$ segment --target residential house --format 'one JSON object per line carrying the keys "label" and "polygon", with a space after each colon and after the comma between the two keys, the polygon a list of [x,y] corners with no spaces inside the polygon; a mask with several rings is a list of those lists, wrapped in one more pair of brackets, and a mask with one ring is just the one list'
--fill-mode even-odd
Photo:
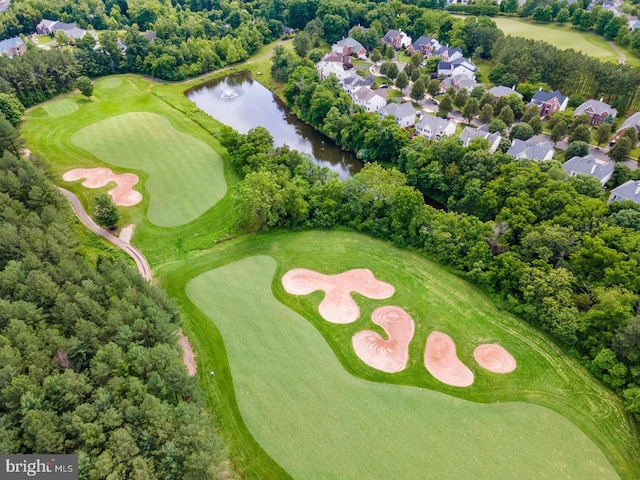
{"label": "residential house", "polygon": [[348,34],[349,38],[350,37],[352,36],[354,31],[358,30],[362,32],[362,33],[366,33],[369,29],[358,24],[349,29]]}
{"label": "residential house", "polygon": [[430,37],[425,36],[421,36],[407,48],[407,53],[411,55],[416,52],[420,52],[422,56],[426,58],[430,56],[434,51],[441,47],[441,46],[437,39]]}
{"label": "residential house", "polygon": [[156,38],[157,35],[155,31],[150,31],[152,32],[146,32],[142,34],[142,36],[151,42],[154,42]]}
{"label": "residential house", "polygon": [[615,143],[625,131],[629,128],[636,128],[636,134],[640,135],[640,111],[630,116],[617,130],[611,143]]}
{"label": "residential house", "polygon": [[598,179],[602,185],[603,185],[610,180],[614,172],[614,163],[611,161],[601,160],[596,158],[592,155],[587,155],[583,157],[575,156],[565,162],[562,166],[563,170],[570,176],[575,176],[579,174],[588,175]]}
{"label": "residential house", "polygon": [[366,112],[378,112],[381,108],[385,106],[387,101],[386,96],[386,90],[373,90],[367,86],[358,88],[353,94],[352,97],[354,103],[364,108]]}
{"label": "residential house", "polygon": [[456,131],[456,122],[426,114],[421,118],[416,125],[416,134],[421,135],[430,140],[439,140],[441,137],[454,135]]}
{"label": "residential house", "polygon": [[609,198],[608,202],[620,201],[629,200],[640,204],[640,180],[629,180],[623,184],[613,189]]}
{"label": "residential house", "polygon": [[416,121],[416,110],[411,103],[405,102],[401,104],[391,103],[379,109],[378,114],[383,118],[387,116],[393,116],[396,123],[402,128],[406,128],[415,125]]}
{"label": "residential house", "polygon": [[336,53],[331,53],[326,55],[321,61],[316,64],[316,66],[320,80],[326,79],[329,75],[333,74],[341,81],[351,74],[344,70],[343,55]]}
{"label": "residential house", "polygon": [[451,62],[457,59],[463,58],[464,56],[461,49],[457,48],[451,48],[447,46],[442,46],[434,52],[435,55],[440,56],[443,62]]}
{"label": "residential house", "polygon": [[514,139],[512,144],[506,153],[516,159],[527,159],[538,162],[542,161],[551,160],[555,151],[550,141],[540,142],[532,138],[525,141],[524,140]]}
{"label": "residential house", "polygon": [[544,118],[550,117],[553,113],[565,110],[568,103],[568,97],[562,95],[560,91],[556,90],[553,92],[547,92],[539,89],[534,95],[528,105],[535,105],[538,107],[540,116]]}
{"label": "residential house", "polygon": [[475,79],[475,74],[478,70],[471,60],[467,60],[463,57],[447,62],[439,62],[437,69],[437,74],[440,76],[448,76],[465,75],[471,78]]}
{"label": "residential house", "polygon": [[592,125],[600,125],[606,120],[615,118],[618,113],[616,109],[605,103],[601,99],[600,101],[591,99],[585,102],[575,109],[574,117],[584,114],[588,115],[590,117]]}
{"label": "residential house", "polygon": [[26,45],[23,40],[19,37],[12,37],[12,38],[4,40],[0,42],[0,55],[4,55],[12,58],[16,56],[22,56],[26,51]]}
{"label": "residential house", "polygon": [[[87,32],[86,30],[80,28],[74,23],[68,24],[63,22],[51,20],[42,19],[36,27],[36,33],[46,35],[54,34],[58,31],[62,30],[65,31],[70,40],[74,41],[83,37]],[[94,29],[88,32],[97,39],[97,34]]]}
{"label": "residential house", "polygon": [[357,41],[354,39],[349,37],[339,41],[332,45],[332,52],[337,53],[344,55],[350,56],[354,56],[358,58],[362,58],[366,57],[367,53],[366,49]]}
{"label": "residential house", "polygon": [[368,75],[367,77],[363,77],[359,75],[353,71],[349,71],[347,76],[340,82],[342,87],[349,95],[353,95],[359,88],[364,87],[370,87],[375,81],[375,75]]}
{"label": "residential house", "polygon": [[7,11],[10,5],[11,1],[12,0],[0,0],[0,13],[5,12]]}
{"label": "residential house", "polygon": [[412,41],[411,37],[407,35],[401,30],[397,30],[391,29],[386,33],[380,41],[381,44],[387,44],[393,46],[394,49],[399,50],[407,47],[411,45]]}
{"label": "residential house", "polygon": [[446,92],[447,88],[453,87],[457,91],[463,89],[467,89],[470,93],[475,87],[480,85],[475,79],[463,74],[459,75],[448,77],[441,81],[440,88],[442,93]]}
{"label": "residential house", "polygon": [[466,126],[463,130],[460,135],[460,139],[464,147],[468,147],[472,140],[476,138],[482,138],[488,140],[489,144],[489,152],[492,153],[496,152],[499,147],[500,141],[502,140],[502,136],[497,133],[491,133],[487,131],[478,129],[468,126]]}
{"label": "residential house", "polygon": [[500,86],[495,86],[487,91],[492,94],[496,102],[502,97],[507,96],[514,94],[520,98],[524,97],[520,93],[515,91],[515,84],[513,87],[509,87],[498,85]]}

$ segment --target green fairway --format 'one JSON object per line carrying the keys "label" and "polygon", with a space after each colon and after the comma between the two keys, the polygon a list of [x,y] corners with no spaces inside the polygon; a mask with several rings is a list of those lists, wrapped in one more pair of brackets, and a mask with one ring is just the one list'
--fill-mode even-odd
{"label": "green fairway", "polygon": [[[224,336],[239,407],[248,428],[267,453],[296,479],[328,478],[360,479],[366,471],[368,479],[415,478],[541,478],[618,478],[602,453],[579,429],[565,418],[549,409],[528,403],[481,404],[458,399],[434,391],[368,381],[354,377],[344,369],[320,334],[305,319],[277,302],[271,292],[271,280],[276,270],[276,261],[265,256],[248,258],[201,275],[188,285],[187,293],[203,311],[214,320]],[[358,328],[370,328],[371,324],[361,317]],[[414,370],[419,370],[419,358],[413,357]],[[518,382],[510,378],[511,388]],[[422,376],[429,376],[422,367]]]}
{"label": "green fairway", "polygon": [[217,155],[209,146],[191,136],[175,130],[166,118],[157,114],[140,112],[124,114],[109,118],[85,127],[72,135],[71,140],[76,146],[88,151],[106,163],[130,170],[142,170],[150,176],[145,185],[150,197],[147,217],[154,225],[169,227],[181,225],[197,218],[223,197],[226,192],[226,185],[221,171],[212,168],[212,161]]}
{"label": "green fairway", "polygon": [[[605,39],[593,32],[586,32],[575,29],[570,25],[561,25],[553,23],[545,24],[515,18],[498,16],[492,18],[496,23],[499,29],[503,31],[505,35],[509,35],[544,41],[560,49],[573,49],[602,60],[617,63],[619,56]],[[632,65],[640,65],[640,60],[625,49],[619,47],[626,55],[627,59],[626,63]]]}
{"label": "green fairway", "polygon": [[[215,386],[209,381],[203,384],[213,402],[224,392],[236,400],[248,433],[226,409],[222,420],[230,430],[232,445],[250,433],[265,451],[296,478],[357,478],[357,472],[380,472],[380,478],[391,478],[392,459],[405,459],[397,478],[422,478],[427,464],[436,478],[518,478],[578,478],[615,478],[610,462],[627,478],[637,473],[638,446],[619,400],[596,382],[541,334],[517,319],[496,309],[493,303],[471,285],[418,256],[353,233],[308,232],[264,237],[257,240],[216,248],[213,253],[163,271],[170,292],[185,302],[193,301],[207,316],[187,308],[190,320],[187,330],[199,353],[199,369],[216,371]],[[289,268],[307,268],[329,274],[355,268],[370,268],[378,278],[395,286],[396,294],[386,301],[354,296],[361,309],[360,320],[348,325],[331,324],[320,317],[317,309],[322,296],[321,292],[299,297],[285,293],[279,279]],[[385,305],[401,306],[416,321],[416,334],[410,346],[410,359],[406,371],[389,375],[366,366],[354,353],[350,339],[353,334],[364,329],[378,329],[370,320],[372,310]],[[475,372],[475,383],[469,388],[450,387],[435,380],[424,368],[422,357],[427,336],[435,330],[449,334],[456,343],[460,359]],[[498,343],[512,353],[519,367],[507,375],[490,373],[476,365],[472,352],[480,343]],[[249,478],[280,478],[248,466]],[[271,259],[245,258],[264,254],[277,260],[276,280],[272,279],[276,266]],[[459,461],[452,445],[460,445],[466,461]],[[221,340],[206,324],[212,320],[220,330]],[[261,453],[246,453],[249,466]],[[224,347],[230,367],[218,357]],[[292,308],[297,314],[277,303],[275,298]]]}

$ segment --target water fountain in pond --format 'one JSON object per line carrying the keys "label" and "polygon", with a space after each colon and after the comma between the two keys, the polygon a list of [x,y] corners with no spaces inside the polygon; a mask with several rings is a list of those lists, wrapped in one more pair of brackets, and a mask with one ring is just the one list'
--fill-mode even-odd
{"label": "water fountain in pond", "polygon": [[229,99],[237,97],[238,95],[233,89],[229,88],[228,88],[224,90],[225,91],[221,94],[221,98],[225,99]]}

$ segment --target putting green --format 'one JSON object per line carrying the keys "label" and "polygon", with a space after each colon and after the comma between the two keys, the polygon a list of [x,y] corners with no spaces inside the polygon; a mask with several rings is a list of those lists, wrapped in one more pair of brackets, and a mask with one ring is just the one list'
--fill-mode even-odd
{"label": "putting green", "polygon": [[103,77],[96,82],[95,87],[102,89],[112,89],[121,86],[123,82],[121,78],[115,77]]}
{"label": "putting green", "polygon": [[[278,265],[272,257],[255,256],[204,273],[189,282],[186,288],[187,295],[218,327],[224,339],[240,412],[250,432],[270,456],[295,478],[386,479],[475,478],[619,478],[605,456],[585,434],[563,416],[549,409],[529,403],[474,403],[427,389],[367,381],[353,376],[346,371],[320,333],[305,319],[276,300],[272,293],[272,282]],[[399,300],[395,297],[384,302],[390,303]],[[426,292],[413,292],[412,297]]]}
{"label": "putting green", "polygon": [[43,107],[50,116],[55,117],[61,117],[69,114],[75,112],[79,108],[77,103],[75,101],[68,99],[62,99],[47,104]]}
{"label": "putting green", "polygon": [[161,115],[147,112],[133,112],[119,115],[99,121],[79,130],[71,136],[71,143],[91,153],[101,160],[112,165],[130,170],[143,171],[149,175],[144,186],[150,197],[147,215],[152,224],[163,227],[175,227],[189,222],[197,218],[219,201],[226,194],[226,185],[223,172],[223,164],[218,154],[202,141],[176,130],[166,118]]}

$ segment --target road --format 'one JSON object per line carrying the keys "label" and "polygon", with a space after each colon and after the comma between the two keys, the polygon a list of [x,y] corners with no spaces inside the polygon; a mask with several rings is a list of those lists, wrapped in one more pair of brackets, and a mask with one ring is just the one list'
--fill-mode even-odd
{"label": "road", "polygon": [[124,251],[133,259],[141,275],[146,281],[150,282],[152,278],[150,266],[145,256],[135,247],[113,235],[93,222],[89,215],[87,214],[77,196],[65,189],[58,187],[61,192],[69,201],[75,213],[85,226],[101,237],[104,238]]}

